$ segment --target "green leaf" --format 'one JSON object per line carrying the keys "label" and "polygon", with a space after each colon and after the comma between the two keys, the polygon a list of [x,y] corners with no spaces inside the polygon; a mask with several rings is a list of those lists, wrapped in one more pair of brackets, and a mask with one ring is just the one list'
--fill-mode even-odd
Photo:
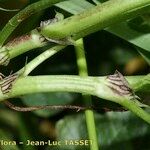
{"label": "green leaf", "polygon": [[[67,93],[61,93],[57,92],[59,93],[38,93],[34,94],[26,95],[22,97],[23,103],[27,105],[28,106],[35,106],[52,105],[66,105],[71,103],[76,97],[76,95],[75,94]],[[42,117],[48,117],[53,115],[61,111],[62,110],[50,110],[46,109],[48,110],[42,110],[34,111],[34,113]]]}
{"label": "green leaf", "polygon": [[55,4],[55,6],[56,6],[62,9],[67,11],[68,12],[73,14],[77,14],[85,10],[86,9],[93,7],[94,5],[90,3],[85,0],[68,0],[70,1],[66,1]]}
{"label": "green leaf", "polygon": [[95,4],[99,4],[107,1],[109,0],[92,0]]}
{"label": "green leaf", "polygon": [[122,38],[127,41],[141,48],[150,52],[150,33],[146,33],[138,32],[137,30],[131,29],[128,23],[129,22],[123,22],[119,24],[117,24],[107,28],[106,30],[120,37],[121,38]]}
{"label": "green leaf", "polygon": [[147,15],[143,15],[135,18],[129,21],[128,22],[129,25],[131,29],[135,30],[139,32],[146,33],[150,33],[150,17],[147,13]]}
{"label": "green leaf", "polygon": [[[141,141],[143,136],[148,135],[150,134],[150,126],[132,114],[132,113],[128,111],[126,112],[110,112],[106,113],[103,115],[95,114],[96,126],[97,124],[98,141],[101,146],[102,149],[113,149],[118,150],[124,147],[124,149],[131,149],[134,143],[131,143],[131,142],[138,138],[141,138]],[[86,127],[85,123],[85,119],[84,115],[79,114],[81,115],[74,115],[68,116],[58,122],[56,127],[57,127],[58,140],[64,141],[65,140],[73,140],[88,139]],[[76,145],[70,146],[62,146],[61,144],[61,148],[67,150],[76,150],[83,149],[85,150],[86,146],[74,146]],[[144,142],[145,144],[149,142],[149,140],[145,140]]]}
{"label": "green leaf", "polygon": [[[112,25],[114,26],[109,27],[106,29],[105,30],[131,43],[145,50],[150,51],[150,33],[145,33],[135,30],[129,26],[128,22],[121,22],[123,23]],[[76,0],[74,3],[72,0],[70,1],[66,1],[55,5],[73,14],[77,14],[87,9],[93,7],[91,6],[95,6],[94,5],[86,1],[82,0]],[[75,3],[76,2],[78,3]]]}
{"label": "green leaf", "polygon": [[99,4],[102,3],[98,0],[92,0],[95,4]]}
{"label": "green leaf", "polygon": [[[131,21],[130,23],[126,22],[122,22],[122,23],[112,26],[106,29],[108,31],[116,35],[125,40],[126,40],[131,43],[137,46],[138,51],[141,55],[147,62],[150,66],[150,43],[149,45],[150,41],[150,32],[148,32],[150,29],[149,25],[148,24],[144,24],[140,23],[142,25],[136,26],[134,25],[132,21],[132,27],[131,25]],[[136,21],[138,21],[137,19]],[[136,29],[133,29],[134,28]]]}

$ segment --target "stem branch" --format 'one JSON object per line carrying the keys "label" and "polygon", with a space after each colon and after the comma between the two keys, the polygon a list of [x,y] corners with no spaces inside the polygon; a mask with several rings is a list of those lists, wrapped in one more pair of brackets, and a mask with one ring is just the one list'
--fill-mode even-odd
{"label": "stem branch", "polygon": [[[99,150],[98,145],[98,143],[96,131],[96,127],[94,117],[94,112],[92,110],[88,109],[89,110],[85,110],[85,115],[87,127],[89,138],[92,142],[93,144],[90,145],[90,149],[93,150]],[[75,50],[76,48],[77,63],[79,70],[79,75],[84,77],[88,76],[88,72],[86,59],[84,49],[83,39],[78,39],[80,40],[76,41]],[[84,103],[88,105],[87,106],[92,104],[92,100],[90,95],[85,95],[83,94]]]}
{"label": "stem branch", "polygon": [[[117,95],[112,92],[107,85],[107,82],[106,77],[84,77],[76,76],[58,75],[55,75],[51,76],[28,76],[24,78],[23,77],[18,78],[13,84],[11,91],[7,94],[3,94],[1,90],[0,93],[0,100],[2,101],[6,99],[15,97],[26,94],[44,92],[75,92],[84,94],[93,95],[103,99],[109,100],[120,104],[124,106],[133,112],[141,118],[149,123],[150,123],[150,114],[147,113],[143,110],[133,101]],[[149,76],[137,76],[135,81],[133,76],[127,78],[128,82],[129,82],[133,89],[133,90],[136,89],[136,91],[141,90],[144,85],[148,88],[143,90],[150,92],[150,86],[146,86],[150,84]],[[143,81],[143,84],[140,83]],[[130,105],[134,105],[135,106],[130,106]]]}

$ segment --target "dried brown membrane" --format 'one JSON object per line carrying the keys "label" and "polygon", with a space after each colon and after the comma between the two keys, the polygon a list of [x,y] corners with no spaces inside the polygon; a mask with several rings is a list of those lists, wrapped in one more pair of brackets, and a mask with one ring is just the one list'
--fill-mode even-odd
{"label": "dried brown membrane", "polygon": [[[115,73],[116,74],[107,76],[107,80],[108,80],[110,84],[108,86],[116,93],[122,96],[124,95],[128,95],[132,98],[138,98],[134,93],[130,87],[127,81],[120,72],[116,71],[115,72]],[[61,110],[65,109],[76,110],[78,112],[82,110],[92,109],[97,110],[98,108],[90,106],[84,106],[66,105],[52,105],[38,106],[24,107],[16,106],[10,102],[6,100],[5,99],[4,104],[8,107],[16,111],[25,112],[33,111],[45,109],[52,109],[50,110],[63,109]],[[17,74],[12,74],[7,77],[0,73],[0,81],[2,81],[0,85],[1,86],[1,90],[3,94],[6,94],[10,92],[12,87],[13,82],[20,76]],[[107,111],[111,111],[111,109],[107,108],[102,108]],[[125,110],[123,109],[119,109],[119,111]]]}
{"label": "dried brown membrane", "polygon": [[11,109],[22,112],[37,111],[35,110],[49,109],[54,110],[61,109],[65,109],[76,110],[78,112],[82,110],[91,109],[87,107],[78,106],[68,105],[60,106],[62,105],[52,105],[38,106],[24,107],[16,106],[11,103],[8,101],[4,101],[4,104],[10,108]]}
{"label": "dried brown membrane", "polygon": [[9,52],[8,51],[6,47],[3,47],[3,50],[1,50],[0,55],[0,64],[6,66],[7,66],[10,60]]}
{"label": "dried brown membrane", "polygon": [[[55,18],[43,21],[40,22],[40,28],[39,26],[38,30],[41,30],[41,28],[45,27],[51,24],[53,24],[60,21],[64,19],[64,16],[60,13],[56,12]],[[47,41],[62,45],[74,45],[74,42],[71,37],[68,37],[60,39],[52,39],[45,36],[42,37],[45,38]]]}
{"label": "dried brown membrane", "polygon": [[130,88],[130,86],[128,82],[120,72],[116,70],[114,74],[112,75],[107,76],[106,80],[107,79],[109,83],[108,87],[115,93],[121,96],[129,96],[131,100],[132,99],[140,99],[139,97],[135,95],[134,91]]}
{"label": "dried brown membrane", "polygon": [[[25,112],[33,111],[37,110],[46,109],[54,109],[52,110],[59,109],[67,109],[76,110],[77,112],[81,110],[90,109],[92,108],[88,107],[71,105],[63,105],[65,106],[57,105],[52,105],[38,106],[24,107],[16,106],[7,100],[6,101],[5,99],[4,104],[11,109],[18,111]],[[17,74],[10,74],[10,75],[6,77],[1,73],[0,74],[0,81],[1,81],[0,85],[2,93],[5,94],[9,93],[11,91],[13,82],[20,76]]]}
{"label": "dried brown membrane", "polygon": [[18,74],[10,74],[10,75],[6,77],[1,73],[0,74],[0,81],[1,81],[0,85],[2,93],[5,94],[9,93],[12,87],[12,83],[18,78]]}

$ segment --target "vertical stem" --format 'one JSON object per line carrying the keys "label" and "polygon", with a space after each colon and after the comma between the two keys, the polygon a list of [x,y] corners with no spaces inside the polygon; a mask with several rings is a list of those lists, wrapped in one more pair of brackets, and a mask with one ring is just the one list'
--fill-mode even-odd
{"label": "vertical stem", "polygon": [[[98,142],[97,138],[95,122],[94,118],[94,114],[92,110],[86,110],[85,113],[87,127],[89,139],[93,142],[92,143],[90,146],[90,150],[99,150],[98,146]],[[77,63],[79,70],[79,75],[82,76],[88,76],[88,73],[86,60],[84,50],[83,39],[80,39],[76,41],[75,50],[76,48]],[[84,102],[88,105],[89,104],[91,104],[91,96],[89,95],[83,95]]]}

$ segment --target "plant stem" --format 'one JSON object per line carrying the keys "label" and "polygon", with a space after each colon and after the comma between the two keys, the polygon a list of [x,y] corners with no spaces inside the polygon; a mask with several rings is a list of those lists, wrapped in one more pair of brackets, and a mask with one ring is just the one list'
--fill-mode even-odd
{"label": "plant stem", "polygon": [[28,6],[24,9],[18,13],[12,18],[11,18],[5,26],[0,33],[0,47],[1,47],[9,36],[16,28],[19,24],[30,16],[42,10],[52,6],[52,5],[62,1],[65,1],[63,0],[41,0]]}
{"label": "plant stem", "polygon": [[[141,13],[143,13],[143,9],[145,10],[149,8],[150,4],[150,0],[128,0],[124,1],[120,0],[113,0],[109,1],[89,9],[81,13],[68,18],[50,25],[46,26],[41,29],[41,32],[36,34],[39,38],[42,34],[50,39],[57,39],[61,40],[61,38],[66,38],[70,36],[75,40],[79,39],[89,34],[102,29],[111,25],[118,22],[134,17]],[[6,51],[9,53],[10,59],[15,57],[31,49],[43,46],[46,44],[41,41],[38,40],[33,40],[33,38],[32,38],[27,41],[28,45],[23,43],[21,45],[18,41],[18,47],[16,43],[15,46],[8,47],[3,46],[5,47],[0,48],[1,53],[0,54],[0,59],[4,56],[3,52]],[[30,7],[30,5],[15,16],[8,22],[12,23],[12,19],[15,22],[13,27],[10,23],[7,24],[1,32],[0,41],[0,43],[3,43],[7,37],[15,27],[19,24],[16,20],[18,15],[21,18],[23,13],[26,17],[30,16],[32,11],[35,12],[43,9],[48,7],[48,0],[43,0],[43,4],[41,0],[39,3],[42,3],[42,7],[39,9],[37,9],[41,6],[35,4],[37,10],[35,11],[33,6],[31,5]],[[7,65],[7,63],[0,62],[2,64]],[[36,41],[39,41],[38,44],[34,44],[38,42]],[[57,1],[61,1],[59,0],[55,0],[55,2]],[[35,31],[34,29],[31,33]],[[54,3],[54,1],[50,3]],[[7,29],[8,27],[8,31],[7,33]],[[32,40],[31,42],[29,41]]]}
{"label": "plant stem", "polygon": [[[93,150],[99,150],[98,145],[98,143],[96,131],[96,127],[94,117],[94,112],[91,110],[85,110],[85,115],[87,127],[89,138],[92,142],[92,144],[90,144],[90,149]],[[79,70],[79,75],[84,77],[88,76],[88,71],[87,66],[86,59],[84,51],[83,39],[80,39],[76,41],[75,50],[76,48],[77,63]],[[90,104],[92,103],[91,96],[89,95],[85,95],[83,94],[84,103],[88,105],[90,102]]]}
{"label": "plant stem", "polygon": [[39,65],[47,59],[55,54],[64,48],[66,46],[57,45],[59,46],[55,46],[45,51],[35,58],[24,67],[20,70],[17,72],[20,74],[22,74],[22,76],[26,76]]}
{"label": "plant stem", "polygon": [[[17,96],[31,93],[44,92],[54,92],[56,89],[56,92],[59,91],[73,92],[84,93],[92,95],[98,95],[98,97],[103,97],[104,96],[106,99],[105,93],[109,96],[108,92],[110,91],[104,91],[104,93],[100,91],[98,91],[94,90],[100,88],[105,88],[106,76],[102,77],[83,77],[72,75],[51,75],[49,76],[46,75],[42,76],[28,76],[24,78],[22,77],[19,78],[14,82],[12,90],[9,95],[3,95],[0,91],[0,100],[2,100],[6,98],[16,97]],[[150,86],[146,86],[149,85],[150,85],[150,82],[144,79],[148,76],[131,76],[126,78],[133,89],[134,90],[138,91],[142,89],[145,86],[148,88],[143,90],[146,92],[146,91],[149,92],[150,90]],[[143,84],[140,83],[144,80]],[[103,95],[99,96],[99,93]],[[111,98],[112,96],[108,97]]]}
{"label": "plant stem", "polygon": [[29,33],[26,35],[24,35],[14,39],[15,40],[11,41],[4,46],[3,48],[4,48],[8,51],[10,58],[11,59],[28,51],[34,49],[44,46],[48,43],[44,41],[46,40],[39,34],[40,33],[36,30],[37,29],[33,30]]}
{"label": "plant stem", "polygon": [[54,24],[51,24],[47,26],[43,27],[44,28],[40,31],[45,37],[49,37],[51,39],[59,39],[71,36],[74,36],[74,39],[78,39],[96,31],[103,29],[115,23],[123,21],[136,16],[140,14],[144,11],[144,12],[150,8],[150,0],[123,0],[125,1],[119,0],[112,0],[98,5],[81,13],[68,18]]}
{"label": "plant stem", "polygon": [[135,103],[133,102],[135,101],[131,101],[125,100],[124,101],[120,101],[120,103],[119,104],[125,107],[126,108],[127,108],[133,112],[133,113],[141,118],[150,124],[150,114],[146,113],[145,112],[142,108],[141,108]]}
{"label": "plant stem", "polygon": [[[84,77],[76,76],[58,75],[54,75],[52,76],[37,76],[31,77],[33,76],[28,76],[24,78],[19,78],[14,82],[11,91],[7,94],[3,94],[1,90],[0,93],[0,100],[2,101],[6,99],[15,97],[26,94],[44,92],[75,92],[84,94],[93,95],[103,99],[109,100],[120,104],[124,106],[133,112],[141,118],[149,123],[150,123],[150,114],[147,113],[143,110],[133,101],[123,96],[119,96],[114,93],[107,85],[107,82],[106,77]],[[136,81],[134,76],[132,76],[127,78],[128,81],[134,90],[135,88],[136,90],[137,91],[142,89],[141,87],[145,86],[148,88],[143,90],[150,92],[150,81],[149,76],[136,76]],[[137,105],[135,106],[130,106],[131,105]],[[141,84],[142,82],[143,80],[143,84]],[[134,109],[136,107],[135,111]]]}

